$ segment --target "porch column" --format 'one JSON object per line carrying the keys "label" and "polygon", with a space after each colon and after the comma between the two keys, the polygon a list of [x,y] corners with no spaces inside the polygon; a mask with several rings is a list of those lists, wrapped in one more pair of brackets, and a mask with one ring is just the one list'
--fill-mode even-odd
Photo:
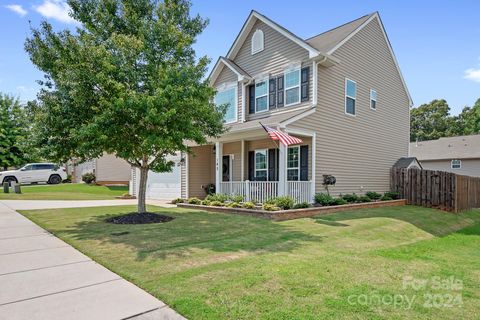
{"label": "porch column", "polygon": [[280,142],[279,145],[279,164],[278,185],[278,196],[281,196],[286,195],[287,191],[286,185],[287,179],[286,171],[287,159],[287,148],[284,144]]}
{"label": "porch column", "polygon": [[311,201],[314,202],[315,193],[316,187],[316,132],[314,132],[311,139],[312,143],[311,158]]}
{"label": "porch column", "polygon": [[240,181],[244,181],[245,179],[244,173],[245,165],[245,140],[242,139],[241,142],[241,166]]}
{"label": "porch column", "polygon": [[215,179],[216,193],[221,193],[222,172],[223,145],[224,144],[220,142],[216,142],[215,145],[215,152],[216,162],[215,171],[216,169],[215,175]]}

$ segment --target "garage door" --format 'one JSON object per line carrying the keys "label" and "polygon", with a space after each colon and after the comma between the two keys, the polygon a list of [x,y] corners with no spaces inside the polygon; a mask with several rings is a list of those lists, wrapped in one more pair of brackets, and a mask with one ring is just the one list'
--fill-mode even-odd
{"label": "garage door", "polygon": [[181,197],[181,167],[178,165],[180,161],[180,156],[172,157],[172,159],[176,164],[171,172],[165,173],[161,173],[149,172],[147,184],[147,188],[146,197],[149,199],[165,199],[170,200]]}

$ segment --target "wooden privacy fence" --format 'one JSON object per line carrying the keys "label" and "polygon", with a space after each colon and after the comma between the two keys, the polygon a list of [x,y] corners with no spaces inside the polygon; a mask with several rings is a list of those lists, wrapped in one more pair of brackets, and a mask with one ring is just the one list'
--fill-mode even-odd
{"label": "wooden privacy fence", "polygon": [[401,198],[407,199],[407,204],[419,205],[426,207],[432,207],[448,211],[458,212],[467,209],[480,207],[480,178],[476,177],[464,176],[448,172],[427,170],[398,168],[391,168],[391,190],[399,193]]}

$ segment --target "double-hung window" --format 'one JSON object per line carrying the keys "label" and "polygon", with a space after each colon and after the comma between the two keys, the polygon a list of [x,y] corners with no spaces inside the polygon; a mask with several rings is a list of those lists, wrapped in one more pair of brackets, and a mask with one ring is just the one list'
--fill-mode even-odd
{"label": "double-hung window", "polygon": [[300,154],[300,147],[298,146],[293,146],[288,148],[287,153],[287,180],[290,181],[298,181],[300,176],[300,162],[299,158]]}
{"label": "double-hung window", "polygon": [[215,99],[215,105],[220,106],[227,105],[226,112],[224,118],[226,123],[237,122],[237,89],[236,85],[231,85],[223,89],[218,90]]}
{"label": "double-hung window", "polygon": [[268,110],[268,79],[265,79],[260,81],[256,82],[255,87],[255,109],[256,113],[266,111]]}
{"label": "double-hung window", "polygon": [[286,71],[284,76],[285,78],[285,104],[286,106],[298,103],[300,102],[300,68],[292,70]]}
{"label": "double-hung window", "polygon": [[345,81],[345,113],[351,115],[355,115],[356,113],[356,84],[353,80],[347,79]]}
{"label": "double-hung window", "polygon": [[372,110],[376,110],[377,97],[377,93],[376,90],[371,89],[370,92],[370,107]]}
{"label": "double-hung window", "polygon": [[451,169],[461,169],[461,160],[455,159],[451,161]]}
{"label": "double-hung window", "polygon": [[258,149],[260,150],[255,150],[255,176],[256,180],[267,180],[268,172],[268,153],[267,149]]}

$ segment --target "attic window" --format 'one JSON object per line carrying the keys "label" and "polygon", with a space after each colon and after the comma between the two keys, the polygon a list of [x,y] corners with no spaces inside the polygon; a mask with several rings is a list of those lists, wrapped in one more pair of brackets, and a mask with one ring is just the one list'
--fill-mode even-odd
{"label": "attic window", "polygon": [[251,40],[251,50],[252,55],[256,53],[260,52],[264,50],[264,35],[262,30],[258,29],[254,32],[254,33]]}

